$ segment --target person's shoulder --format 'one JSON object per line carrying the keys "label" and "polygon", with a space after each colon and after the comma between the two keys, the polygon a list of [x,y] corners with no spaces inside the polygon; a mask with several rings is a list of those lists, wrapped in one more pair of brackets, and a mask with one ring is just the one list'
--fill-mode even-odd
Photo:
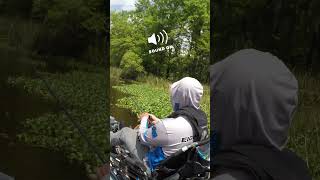
{"label": "person's shoulder", "polygon": [[178,138],[181,138],[194,135],[193,134],[193,129],[191,124],[183,117],[180,116],[176,118],[164,119],[161,124],[160,123],[156,130],[161,131],[167,133],[168,135],[169,136],[178,141],[177,139],[179,139],[179,142],[182,140]]}
{"label": "person's shoulder", "polygon": [[162,119],[162,124],[166,127],[171,127],[169,128],[175,127],[179,128],[181,127],[190,126],[188,121],[185,117],[181,116],[180,116],[176,118],[168,118]]}
{"label": "person's shoulder", "polygon": [[165,123],[170,123],[168,124],[172,123],[181,122],[187,121],[185,117],[181,116],[179,116],[175,118],[166,118],[162,119],[162,122]]}

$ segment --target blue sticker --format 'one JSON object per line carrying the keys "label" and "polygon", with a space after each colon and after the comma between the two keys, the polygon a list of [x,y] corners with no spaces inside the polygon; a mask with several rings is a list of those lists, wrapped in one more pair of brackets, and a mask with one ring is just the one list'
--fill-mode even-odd
{"label": "blue sticker", "polygon": [[143,135],[145,140],[147,140],[147,132],[149,131],[145,131]]}
{"label": "blue sticker", "polygon": [[154,126],[152,126],[152,138],[156,138],[157,136],[156,127]]}

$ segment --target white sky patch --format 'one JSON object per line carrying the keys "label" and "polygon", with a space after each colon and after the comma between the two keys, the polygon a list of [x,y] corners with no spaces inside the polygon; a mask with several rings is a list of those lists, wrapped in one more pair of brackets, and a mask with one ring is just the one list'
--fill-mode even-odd
{"label": "white sky patch", "polygon": [[135,8],[135,4],[136,0],[111,0],[110,3],[111,10],[120,10],[118,11],[124,10],[128,11],[129,10],[134,10]]}

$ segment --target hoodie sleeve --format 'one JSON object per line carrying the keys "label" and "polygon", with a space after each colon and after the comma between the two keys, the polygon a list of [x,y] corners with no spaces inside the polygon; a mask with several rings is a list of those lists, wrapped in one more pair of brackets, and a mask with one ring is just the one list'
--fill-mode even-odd
{"label": "hoodie sleeve", "polygon": [[141,119],[141,121],[139,131],[139,135],[140,141],[141,143],[150,146],[162,146],[166,144],[167,144],[168,135],[167,135],[165,126],[164,125],[162,121],[161,121],[150,127],[148,127],[148,122],[147,117],[145,117]]}

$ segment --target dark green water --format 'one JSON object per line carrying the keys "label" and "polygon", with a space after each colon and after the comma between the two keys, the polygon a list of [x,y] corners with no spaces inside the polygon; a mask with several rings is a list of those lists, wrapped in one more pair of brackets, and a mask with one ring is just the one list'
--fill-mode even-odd
{"label": "dark green water", "polygon": [[121,92],[120,92],[114,88],[112,88],[112,86],[119,85],[124,85],[111,79],[110,90],[110,108],[111,116],[115,117],[115,119],[121,122],[126,126],[131,127],[135,127],[137,124],[137,117],[130,109],[122,108],[116,106],[117,100],[118,100],[128,95]]}
{"label": "dark green water", "polygon": [[[88,180],[84,166],[79,163],[70,163],[62,152],[55,152],[48,149],[37,147],[20,142],[17,137],[17,134],[24,131],[22,124],[27,118],[37,117],[47,112],[51,112],[57,110],[53,102],[47,102],[39,97],[30,95],[21,89],[15,87],[11,87],[7,82],[8,77],[15,76],[34,76],[33,68],[36,63],[22,54],[12,49],[4,47],[0,47],[0,125],[0,172],[2,172],[16,178],[18,180],[68,180],[73,179]],[[51,67],[50,70],[58,70]]]}

